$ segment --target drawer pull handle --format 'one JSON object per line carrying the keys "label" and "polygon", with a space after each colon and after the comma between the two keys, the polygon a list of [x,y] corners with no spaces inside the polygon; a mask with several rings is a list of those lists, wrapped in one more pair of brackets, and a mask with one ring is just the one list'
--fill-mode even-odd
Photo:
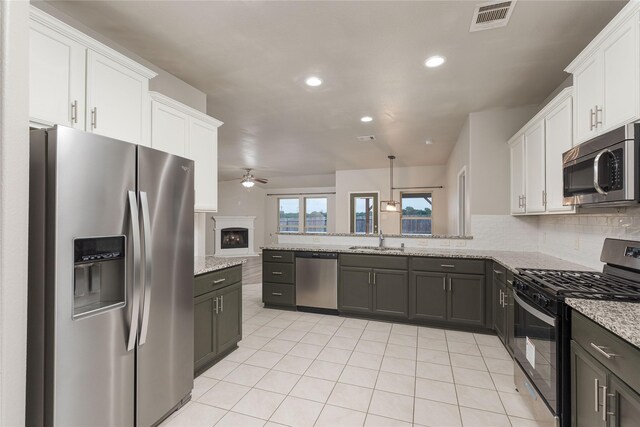
{"label": "drawer pull handle", "polygon": [[279,271],[275,271],[271,273],[274,275],[282,275],[283,273]]}
{"label": "drawer pull handle", "polygon": [[283,257],[280,255],[272,255],[271,257],[274,259],[280,259]]}
{"label": "drawer pull handle", "polygon": [[223,279],[214,280],[213,282],[214,284],[218,284],[223,282],[227,279],[225,278],[221,278]]}
{"label": "drawer pull handle", "polygon": [[493,272],[498,275],[502,275],[503,273],[502,271],[496,270],[494,268]]}
{"label": "drawer pull handle", "polygon": [[514,284],[513,283],[513,281],[511,280],[507,280],[507,283],[510,285]]}
{"label": "drawer pull handle", "polygon": [[441,267],[444,268],[455,268],[455,265],[449,264],[441,264]]}
{"label": "drawer pull handle", "polygon": [[272,295],[277,296],[282,296],[282,293],[278,292],[272,292]]}
{"label": "drawer pull handle", "polygon": [[608,359],[618,356],[617,354],[609,353],[604,350],[602,346],[599,346],[593,343],[593,342],[589,344],[591,345],[591,347],[598,351],[601,354]]}

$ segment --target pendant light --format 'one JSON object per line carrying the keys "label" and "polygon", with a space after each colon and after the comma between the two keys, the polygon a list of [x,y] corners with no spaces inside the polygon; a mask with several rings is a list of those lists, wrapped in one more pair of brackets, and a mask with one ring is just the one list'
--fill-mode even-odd
{"label": "pendant light", "polygon": [[380,212],[400,212],[400,202],[393,200],[393,162],[396,156],[390,155],[388,157],[390,161],[390,183],[389,200],[383,201],[380,202]]}

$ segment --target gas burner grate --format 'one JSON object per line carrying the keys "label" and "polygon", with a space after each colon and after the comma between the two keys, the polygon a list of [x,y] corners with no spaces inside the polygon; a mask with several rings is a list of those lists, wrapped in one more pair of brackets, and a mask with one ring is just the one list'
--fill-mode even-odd
{"label": "gas burner grate", "polygon": [[518,269],[521,275],[544,287],[559,296],[592,299],[631,301],[640,301],[640,284],[630,280],[603,273],[596,272],[528,269]]}

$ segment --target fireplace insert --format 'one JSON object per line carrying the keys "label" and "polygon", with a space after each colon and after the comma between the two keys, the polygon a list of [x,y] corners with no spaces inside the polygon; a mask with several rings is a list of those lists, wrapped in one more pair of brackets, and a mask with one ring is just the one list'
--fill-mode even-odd
{"label": "fireplace insert", "polygon": [[248,248],[248,228],[241,228],[235,227],[233,228],[226,228],[221,230],[221,249],[227,249]]}

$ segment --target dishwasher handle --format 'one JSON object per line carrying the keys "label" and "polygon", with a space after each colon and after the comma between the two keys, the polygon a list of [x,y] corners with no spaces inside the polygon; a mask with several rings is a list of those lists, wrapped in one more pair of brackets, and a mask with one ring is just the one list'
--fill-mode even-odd
{"label": "dishwasher handle", "polygon": [[321,252],[305,251],[303,252],[296,252],[295,255],[296,258],[302,258],[323,259],[335,259],[339,258],[337,253],[325,252]]}

